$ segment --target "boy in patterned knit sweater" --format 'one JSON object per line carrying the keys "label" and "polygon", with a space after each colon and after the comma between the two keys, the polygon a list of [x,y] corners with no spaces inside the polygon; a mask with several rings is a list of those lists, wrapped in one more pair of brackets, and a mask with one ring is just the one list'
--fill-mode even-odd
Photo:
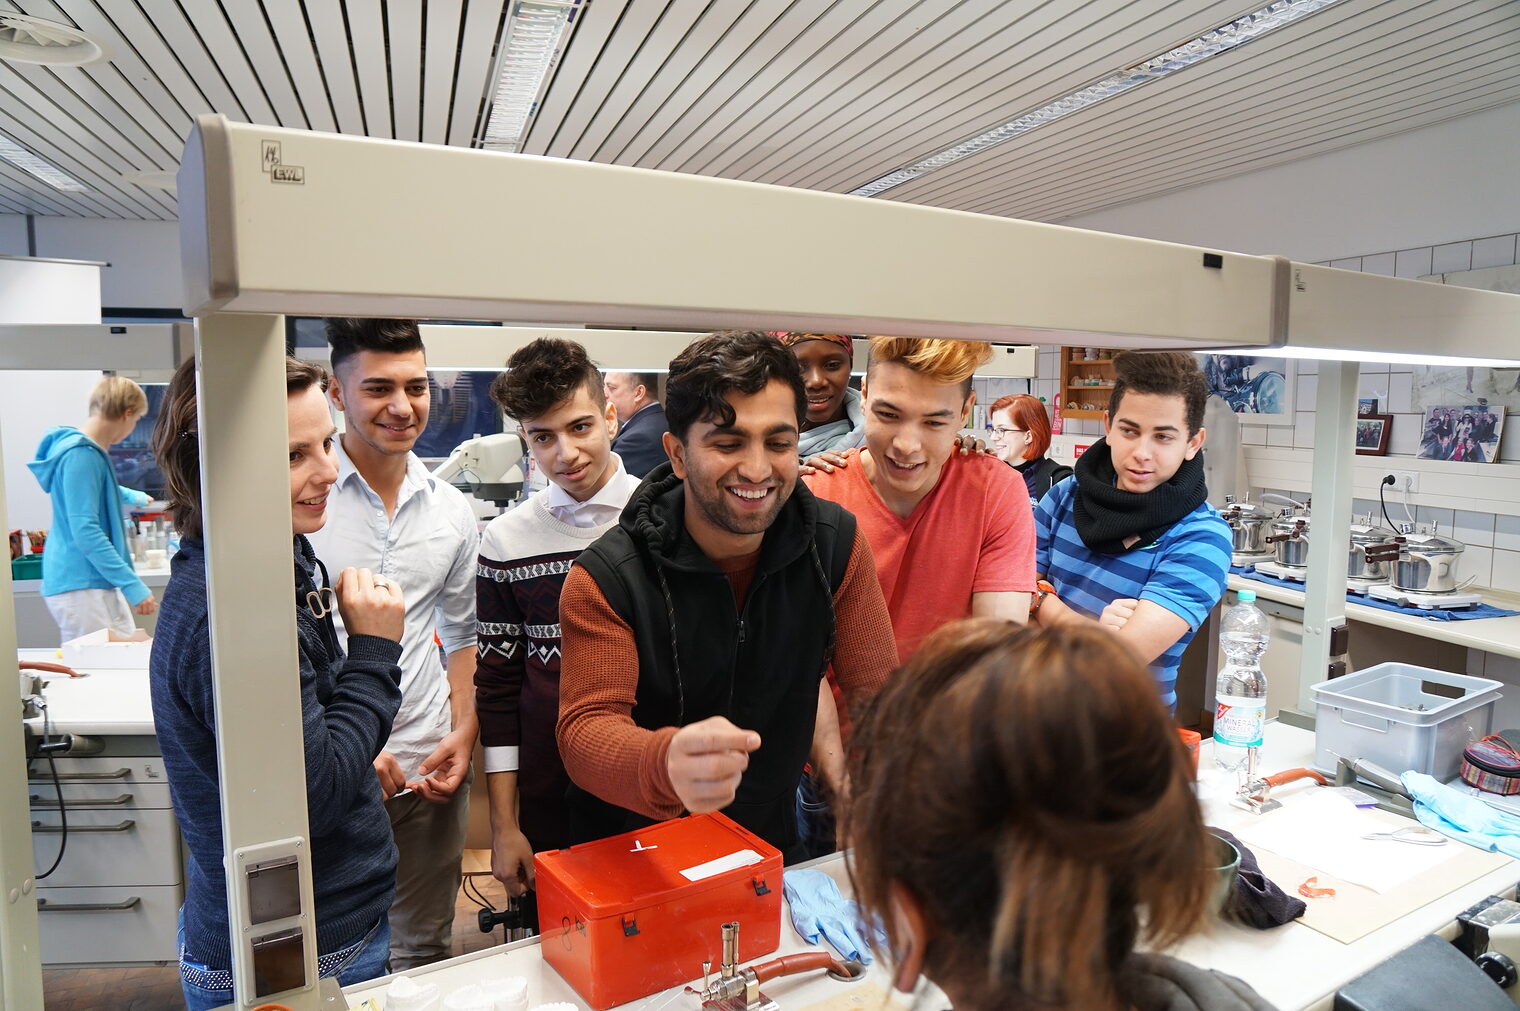
{"label": "boy in patterned knit sweater", "polygon": [[482,536],[477,581],[478,645],[476,695],[490,802],[493,874],[515,896],[532,886],[533,852],[570,845],[563,805],[568,781],[554,737],[559,704],[560,649],[559,598],[566,575],[579,553],[616,524],[623,507],[638,484],[610,447],[618,425],[614,407],[605,400],[601,375],[577,342],[543,337],[515,352],[491,388],[491,396],[509,418],[515,419],[536,465],[549,478],[549,487],[490,523]]}

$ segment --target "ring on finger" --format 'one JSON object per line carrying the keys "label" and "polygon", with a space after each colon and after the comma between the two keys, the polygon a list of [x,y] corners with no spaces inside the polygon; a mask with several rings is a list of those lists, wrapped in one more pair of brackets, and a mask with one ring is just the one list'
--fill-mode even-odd
{"label": "ring on finger", "polygon": [[374,579],[373,585],[378,588],[386,588],[391,585],[388,580],[378,577]]}

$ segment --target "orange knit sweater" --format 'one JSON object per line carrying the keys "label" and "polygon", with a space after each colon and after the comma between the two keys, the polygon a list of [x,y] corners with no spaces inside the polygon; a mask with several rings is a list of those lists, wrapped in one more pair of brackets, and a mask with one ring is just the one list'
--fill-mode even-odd
{"label": "orange knit sweater", "polygon": [[[681,815],[683,808],[672,788],[666,768],[666,754],[676,726],[650,730],[636,726],[632,718],[638,679],[639,661],[632,629],[614,612],[594,579],[579,565],[569,572],[560,597],[562,652],[557,740],[567,771],[578,785],[600,798],[650,818],[665,819]],[[851,708],[875,695],[897,663],[892,626],[867,540],[857,531],[843,580],[833,597],[837,630],[833,674]],[[758,560],[758,553],[722,567],[741,604]]]}

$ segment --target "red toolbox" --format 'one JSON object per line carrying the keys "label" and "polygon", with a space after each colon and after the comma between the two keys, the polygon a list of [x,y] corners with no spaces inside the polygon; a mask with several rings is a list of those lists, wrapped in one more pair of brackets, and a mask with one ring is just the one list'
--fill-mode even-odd
{"label": "red toolbox", "polygon": [[721,924],[739,922],[738,959],[744,963],[774,951],[780,944],[782,876],[781,852],[721,814],[704,814],[667,821],[630,833],[534,856],[542,955],[595,1011],[631,1001],[700,977],[704,959],[717,971],[722,957]]}

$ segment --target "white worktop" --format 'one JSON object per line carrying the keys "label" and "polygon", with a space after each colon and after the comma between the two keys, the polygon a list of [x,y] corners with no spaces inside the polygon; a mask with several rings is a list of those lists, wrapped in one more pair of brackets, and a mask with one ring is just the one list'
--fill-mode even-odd
{"label": "white worktop", "polygon": [[[1506,890],[1520,880],[1520,863],[1513,861],[1450,893],[1443,898],[1349,945],[1295,922],[1266,932],[1216,921],[1207,933],[1190,938],[1175,954],[1184,960],[1242,977],[1281,1011],[1329,1009],[1336,989],[1431,932],[1451,931],[1456,914],[1489,895]],[[444,995],[471,982],[502,976],[523,976],[528,979],[530,1004],[565,1001],[583,1009],[586,1005],[539,956],[536,938],[446,961],[409,975],[438,984]],[[1229,830],[1256,816],[1230,806],[1234,777],[1213,768],[1209,747],[1205,743],[1199,789],[1207,823]],[[1261,764],[1267,773],[1308,764],[1312,758],[1314,737],[1310,732],[1275,724],[1269,726]],[[850,993],[846,986],[814,973],[765,987],[785,1007],[804,1007]],[[635,1011],[695,1007],[695,1001],[678,987],[624,1006]],[[389,978],[345,988],[351,1007],[370,997],[381,998]],[[850,894],[842,856],[835,855],[816,862]],[[783,913],[782,943],[778,955],[807,950]],[[1273,795],[1289,805],[1315,787],[1306,781],[1277,789]],[[888,974],[876,964],[862,981],[889,990]],[[899,994],[902,1006],[942,1007],[928,998],[918,1005]]]}
{"label": "white worktop", "polygon": [[[1348,619],[1455,644],[1485,652],[1520,658],[1520,616],[1444,621],[1420,617],[1417,612],[1401,613],[1348,601],[1344,612]],[[1305,591],[1292,589],[1232,573],[1227,577],[1230,590],[1253,589],[1259,598],[1299,607],[1304,605]],[[1520,610],[1520,595],[1484,589],[1480,591],[1484,602],[1503,609]]]}
{"label": "white worktop", "polygon": [[[152,713],[147,669],[99,669],[81,668],[82,679],[38,671],[46,681],[44,694],[53,731],[100,736],[152,736],[155,732]],[[62,664],[57,650],[45,649],[18,650],[19,659]],[[38,717],[33,723],[40,728],[41,721]]]}

